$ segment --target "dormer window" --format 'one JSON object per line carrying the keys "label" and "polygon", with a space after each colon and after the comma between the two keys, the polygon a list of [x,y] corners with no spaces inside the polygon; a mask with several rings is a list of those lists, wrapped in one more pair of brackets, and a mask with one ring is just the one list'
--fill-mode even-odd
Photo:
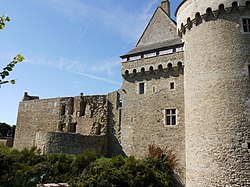
{"label": "dormer window", "polygon": [[243,28],[243,32],[246,33],[250,33],[250,18],[243,18],[242,20]]}

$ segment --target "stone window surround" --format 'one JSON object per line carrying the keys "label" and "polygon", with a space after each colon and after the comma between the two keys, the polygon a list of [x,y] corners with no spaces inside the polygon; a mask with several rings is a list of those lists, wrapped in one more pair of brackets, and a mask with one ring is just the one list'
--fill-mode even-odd
{"label": "stone window surround", "polygon": [[[243,17],[245,16],[241,17],[241,25],[242,23],[241,29],[243,34],[250,34],[250,17]],[[243,21],[244,19],[247,20],[248,23],[245,25],[248,27],[248,31],[246,32],[245,32],[243,27],[244,25]]]}
{"label": "stone window surround", "polygon": [[[164,120],[163,118],[164,125],[165,127],[170,128],[174,128],[178,127],[178,111],[176,107],[167,107],[169,108],[165,108],[163,111]],[[175,114],[176,120],[175,118],[176,122],[175,125],[167,125],[167,110],[175,110]]]}

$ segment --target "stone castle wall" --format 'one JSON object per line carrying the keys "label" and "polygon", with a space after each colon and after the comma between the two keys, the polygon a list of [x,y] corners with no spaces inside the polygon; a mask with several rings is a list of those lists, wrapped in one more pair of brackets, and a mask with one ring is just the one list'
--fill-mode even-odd
{"label": "stone castle wall", "polygon": [[84,135],[71,133],[55,132],[37,132],[36,134],[35,141],[35,145],[39,151],[43,154],[56,153],[80,154],[88,150],[96,151],[95,152],[96,154],[100,156],[106,156],[107,154],[107,140],[106,135]]}
{"label": "stone castle wall", "polygon": [[[120,109],[121,115],[121,146],[123,147],[123,151],[128,155],[134,155],[138,157],[145,157],[148,153],[148,147],[150,144],[154,144],[164,149],[171,149],[176,155],[179,162],[179,170],[183,180],[185,177],[185,137],[184,114],[183,66],[180,63],[183,62],[183,52],[176,53],[124,63],[122,65],[123,72],[127,70],[136,68],[139,70],[149,65],[149,68],[145,68],[145,72],[139,71],[135,72],[131,70],[129,74],[123,74],[124,80],[121,92],[122,105]],[[166,123],[166,118],[165,109],[176,109],[177,113],[177,125],[167,126]],[[145,89],[144,94],[139,94],[139,83],[143,82]],[[169,84],[174,83],[174,87],[172,90]],[[150,66],[154,66],[153,70]],[[179,66],[176,65],[180,62]]]}
{"label": "stone castle wall", "polygon": [[25,96],[24,99],[19,105],[19,108],[17,122],[17,126],[14,144],[14,147],[21,149],[25,148],[29,148],[37,144],[35,137],[37,132],[54,132],[77,133],[83,135],[106,135],[107,133],[108,102],[107,101],[106,96],[83,96],[71,97],[48,99],[40,99],[36,98],[33,100],[32,96],[28,96],[32,100],[27,100]]}
{"label": "stone castle wall", "polygon": [[[186,164],[186,181],[187,187],[200,186],[233,186],[237,187],[250,185],[250,159],[248,150],[246,145],[250,143],[249,98],[250,100],[250,79],[247,60],[250,55],[250,35],[242,32],[242,16],[250,17],[250,12],[249,7],[238,7],[237,3],[232,4],[228,7],[228,3],[233,1],[219,1],[187,1],[179,10],[177,20],[188,20],[187,12],[191,13],[188,8],[193,7],[191,20],[195,22],[188,22],[181,30],[186,46],[184,56],[185,62],[184,85],[185,108]],[[209,2],[209,6],[204,7],[203,12],[207,10],[207,14],[199,16],[200,9],[203,2]],[[206,9],[214,5],[213,3],[218,5],[215,9]],[[222,5],[218,6],[225,2],[225,6]],[[243,1],[239,1],[241,6]]]}

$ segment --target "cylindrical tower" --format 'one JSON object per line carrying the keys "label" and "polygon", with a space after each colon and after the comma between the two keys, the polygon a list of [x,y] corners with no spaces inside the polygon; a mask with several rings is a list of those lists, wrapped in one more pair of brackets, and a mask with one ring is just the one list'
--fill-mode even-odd
{"label": "cylindrical tower", "polygon": [[182,3],[176,11],[178,31],[185,42],[184,60],[185,64],[184,82],[185,112],[186,150],[186,187],[242,187],[250,186],[250,93],[250,5],[248,0],[187,0]]}

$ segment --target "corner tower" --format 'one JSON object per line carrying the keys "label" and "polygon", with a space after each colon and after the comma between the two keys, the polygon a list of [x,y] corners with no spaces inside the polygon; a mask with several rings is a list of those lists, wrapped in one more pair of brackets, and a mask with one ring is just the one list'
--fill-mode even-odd
{"label": "corner tower", "polygon": [[186,173],[186,183],[187,187],[203,186],[243,186],[245,187],[250,185],[250,95],[250,5],[249,1],[243,0],[184,0],[176,11],[178,32],[185,42],[184,59],[185,63],[184,82],[185,116]]}

